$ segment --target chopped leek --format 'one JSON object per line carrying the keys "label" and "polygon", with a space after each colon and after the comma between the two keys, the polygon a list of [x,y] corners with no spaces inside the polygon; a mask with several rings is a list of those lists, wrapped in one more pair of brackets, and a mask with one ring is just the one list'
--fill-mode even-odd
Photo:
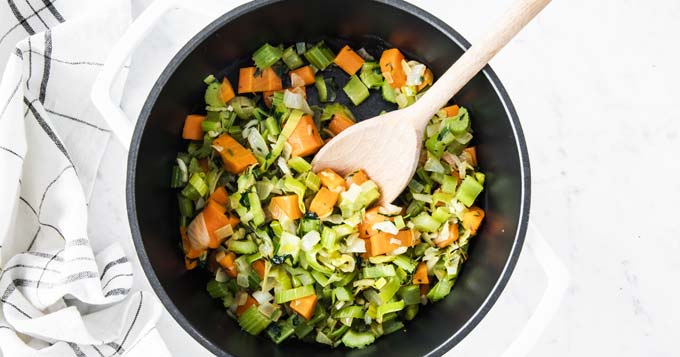
{"label": "chopped leek", "polygon": [[239,317],[238,322],[242,329],[252,335],[257,335],[269,326],[272,321],[268,318],[261,312],[259,311],[258,307],[254,305],[249,308]]}
{"label": "chopped leek", "polygon": [[368,98],[370,94],[367,87],[361,81],[356,75],[353,75],[348,82],[342,89],[352,102],[353,104],[357,106],[363,102],[364,100]]}
{"label": "chopped leek", "polygon": [[313,285],[305,285],[296,288],[278,291],[275,295],[275,300],[277,304],[280,304],[294,300],[305,297],[315,294],[315,291]]}
{"label": "chopped leek", "polygon": [[335,54],[327,47],[323,41],[322,41],[317,44],[305,52],[304,56],[312,65],[320,70],[324,70],[331,64],[332,64],[335,58]]}
{"label": "chopped leek", "polygon": [[300,67],[304,64],[301,58],[292,46],[284,50],[282,54],[282,59],[283,61],[291,71]]}

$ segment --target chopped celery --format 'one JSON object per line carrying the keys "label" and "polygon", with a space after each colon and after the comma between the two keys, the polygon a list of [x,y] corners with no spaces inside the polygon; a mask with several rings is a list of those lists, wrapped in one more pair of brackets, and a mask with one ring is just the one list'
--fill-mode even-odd
{"label": "chopped celery", "polygon": [[443,177],[442,181],[441,188],[443,192],[452,194],[456,192],[456,188],[458,184],[458,179],[455,177],[448,175],[447,175]]}
{"label": "chopped celery", "polygon": [[342,342],[346,347],[353,348],[361,348],[371,344],[375,341],[375,336],[369,332],[361,332],[350,330],[344,334],[342,338]]}
{"label": "chopped celery", "polygon": [[271,66],[275,63],[281,58],[283,54],[283,50],[282,46],[275,47],[265,42],[257,51],[255,51],[252,57],[253,60],[259,70],[263,70]]}
{"label": "chopped celery", "polygon": [[305,186],[312,191],[315,192],[319,191],[321,183],[318,175],[311,171],[309,171],[305,177]]}
{"label": "chopped celery", "polygon": [[395,91],[387,81],[383,81],[383,83],[381,87],[382,96],[385,101],[392,103],[397,103],[396,100],[396,93]]}
{"label": "chopped celery", "polygon": [[444,278],[443,280],[439,280],[434,286],[428,293],[427,296],[428,299],[433,302],[441,300],[449,294],[455,282],[455,279],[450,279]]}
{"label": "chopped celery", "polygon": [[368,98],[370,94],[367,88],[356,75],[353,75],[348,82],[343,88],[343,90],[352,102],[353,104],[357,106],[363,102],[364,100]]}
{"label": "chopped celery", "polygon": [[184,175],[178,165],[174,165],[172,169],[171,180],[170,188],[178,188],[183,186],[184,182],[183,177]]}
{"label": "chopped celery", "polygon": [[322,41],[317,44],[305,52],[304,56],[312,65],[320,70],[324,70],[331,64],[332,64],[335,58],[335,54],[327,47],[323,41]]}
{"label": "chopped celery", "polygon": [[386,335],[390,334],[397,331],[404,329],[404,325],[401,321],[397,320],[390,320],[388,321],[384,321],[383,324],[383,334]]}
{"label": "chopped celery", "polygon": [[315,87],[316,87],[320,102],[332,102],[336,100],[337,91],[337,87],[332,77],[328,78],[324,78],[320,75],[315,76]]}
{"label": "chopped celery", "polygon": [[306,285],[295,288],[284,290],[277,291],[275,295],[275,300],[277,304],[280,304],[294,300],[305,297],[315,294],[315,291],[313,285]]}
{"label": "chopped celery", "polygon": [[331,120],[335,113],[340,112],[345,115],[352,120],[356,120],[352,112],[345,106],[339,103],[334,103],[324,106],[320,119],[322,121]]}
{"label": "chopped celery", "polygon": [[280,134],[278,137],[276,142],[272,149],[265,159],[265,161],[262,165],[261,168],[263,172],[269,169],[269,168],[276,160],[279,157],[283,150],[287,140],[293,132],[297,126],[304,113],[298,110],[293,110],[288,116],[287,121],[286,121]]}
{"label": "chopped celery", "polygon": [[408,321],[412,320],[416,315],[417,314],[419,309],[419,304],[414,304],[416,305],[410,305],[406,306],[404,313],[404,319]]}
{"label": "chopped celery", "polygon": [[363,267],[363,278],[371,278],[386,277],[395,276],[396,274],[395,270],[393,265],[389,264],[380,264],[376,265],[371,265]]}
{"label": "chopped celery", "polygon": [[202,176],[198,173],[194,173],[191,177],[186,187],[182,190],[182,194],[186,197],[192,200],[196,200],[204,196],[208,193],[208,187]]}
{"label": "chopped celery", "polygon": [[264,223],[265,219],[265,214],[262,208],[260,200],[255,189],[248,193],[248,198],[250,206],[249,212],[253,217],[251,221],[255,227],[257,227]]}
{"label": "chopped celery", "polygon": [[441,224],[441,223],[433,218],[428,213],[422,212],[413,218],[412,221],[417,229],[424,232],[434,232],[438,230]]}
{"label": "chopped celery", "polygon": [[212,280],[208,282],[207,287],[207,291],[212,298],[222,298],[226,296],[230,293],[227,284],[215,281],[216,280]]}
{"label": "chopped celery", "polygon": [[351,291],[347,288],[342,286],[334,288],[334,292],[335,298],[340,301],[351,301],[353,298]]}
{"label": "chopped celery", "polygon": [[456,193],[456,199],[462,202],[465,206],[470,207],[474,202],[479,194],[483,190],[483,186],[474,178],[470,176],[466,176],[462,182]]}
{"label": "chopped celery", "polygon": [[277,120],[273,117],[269,117],[264,121],[265,128],[267,131],[269,135],[273,135],[274,136],[279,134],[280,133],[280,129]]}
{"label": "chopped celery", "polygon": [[209,75],[205,77],[203,81],[204,81],[205,84],[209,84],[215,81],[216,79],[213,74],[209,74]]}
{"label": "chopped celery", "polygon": [[333,250],[336,240],[338,235],[334,229],[330,227],[324,226],[322,230],[321,239],[321,243],[320,243],[322,247],[330,251]]}
{"label": "chopped celery", "polygon": [[364,312],[362,306],[352,305],[350,306],[346,306],[341,309],[332,315],[335,319],[352,318],[362,319],[364,316]]}
{"label": "chopped celery", "polygon": [[377,308],[376,314],[378,321],[381,321],[383,316],[388,313],[395,312],[403,310],[403,309],[405,305],[403,300],[398,301],[386,303],[379,306]]}
{"label": "chopped celery", "polygon": [[257,335],[269,326],[272,321],[261,312],[258,310],[257,306],[254,305],[249,308],[239,317],[238,322],[242,329],[252,335]]}
{"label": "chopped celery", "polygon": [[208,86],[205,92],[204,98],[207,105],[211,107],[218,108],[225,107],[225,103],[222,99],[220,91],[221,84],[218,82],[211,82]]}
{"label": "chopped celery", "polygon": [[293,70],[300,67],[304,64],[301,58],[292,46],[284,50],[282,54],[282,58],[283,62],[287,65],[290,70]]}
{"label": "chopped celery", "polygon": [[378,294],[378,297],[381,304],[384,304],[391,300],[400,288],[400,279],[396,277],[392,277],[388,279],[387,284],[381,288]]}
{"label": "chopped celery", "polygon": [[393,263],[404,270],[409,273],[411,273],[416,269],[417,265],[418,264],[407,256],[402,254],[403,255],[399,255],[394,259]]}
{"label": "chopped celery", "polygon": [[305,214],[300,222],[298,229],[300,235],[304,235],[307,233],[315,231],[317,232],[321,230],[321,222],[319,218],[313,212],[309,212]]}
{"label": "chopped celery", "polygon": [[420,289],[418,285],[409,285],[401,287],[398,293],[404,302],[405,305],[412,305],[420,303]]}
{"label": "chopped celery", "polygon": [[380,67],[377,62],[365,62],[362,66],[360,74],[360,78],[363,83],[370,89],[377,89],[382,87],[384,79],[381,73]]}
{"label": "chopped celery", "polygon": [[277,323],[270,325],[266,332],[269,337],[271,338],[274,343],[279,344],[285,340],[289,337],[292,336],[295,330],[291,324],[287,321],[281,321]]}
{"label": "chopped celery", "polygon": [[301,239],[295,235],[289,233],[284,231],[281,235],[279,246],[277,254],[283,256],[287,255],[291,255],[294,261],[297,261],[300,251]]}
{"label": "chopped celery", "polygon": [[230,101],[230,105],[232,106],[234,111],[239,119],[245,120],[251,118],[256,105],[254,103],[251,99],[243,96],[236,96]]}
{"label": "chopped celery", "polygon": [[304,173],[310,171],[312,167],[310,163],[307,162],[304,158],[296,156],[296,157],[291,158],[287,163],[289,167],[299,173]]}
{"label": "chopped celery", "polygon": [[193,204],[191,200],[181,195],[178,195],[178,203],[181,216],[186,217],[192,217],[193,215]]}
{"label": "chopped celery", "polygon": [[230,239],[227,244],[228,249],[233,252],[239,254],[254,254],[257,250],[257,245],[253,242],[249,240],[239,240],[241,241]]}

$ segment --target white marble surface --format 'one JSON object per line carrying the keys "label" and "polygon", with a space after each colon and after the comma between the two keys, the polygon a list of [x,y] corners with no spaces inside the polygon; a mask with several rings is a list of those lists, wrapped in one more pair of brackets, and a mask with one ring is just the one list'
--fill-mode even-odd
{"label": "white marble surface", "polygon": [[[673,0],[644,1],[640,0],[574,0],[553,2],[535,22],[531,24],[491,62],[517,108],[528,141],[533,177],[532,220],[571,271],[572,283],[556,315],[538,341],[530,356],[616,355],[621,356],[675,356],[680,316],[677,299],[680,264],[680,221],[676,216],[680,192],[676,177],[680,176],[679,113],[673,106],[680,96],[677,84],[680,80],[678,41],[680,2]],[[534,309],[547,283],[534,257],[525,250],[506,289],[489,314],[465,340],[447,354],[451,356],[498,356],[511,343]],[[135,118],[157,76],[182,43],[199,30],[207,21],[173,10],[141,46],[133,58],[123,106],[130,116]],[[129,234],[124,203],[125,152],[113,140],[106,154],[91,203],[95,213],[89,222],[91,235],[122,241],[130,257],[137,260]],[[473,43],[511,0],[413,0],[418,5],[442,18]],[[166,313],[159,328],[177,357],[211,355],[192,339]],[[226,10],[236,2],[210,0],[211,8]],[[137,274],[136,283],[139,288],[149,288],[144,276]],[[135,3],[136,12],[144,7],[147,0]]]}

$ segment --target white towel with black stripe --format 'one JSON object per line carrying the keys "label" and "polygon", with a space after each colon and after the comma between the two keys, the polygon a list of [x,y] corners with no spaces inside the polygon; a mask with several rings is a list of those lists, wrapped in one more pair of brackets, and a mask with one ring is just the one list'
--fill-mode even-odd
{"label": "white towel with black stripe", "polygon": [[101,158],[111,135],[104,122],[89,100],[91,86],[111,48],[131,22],[129,1],[8,0],[0,3],[0,65],[5,68],[0,84],[0,243],[0,355],[5,356],[91,356],[136,355],[163,356],[169,354],[154,327],[161,313],[161,307],[153,294],[131,291],[133,279],[132,266],[117,243],[94,253],[87,230],[88,203]]}

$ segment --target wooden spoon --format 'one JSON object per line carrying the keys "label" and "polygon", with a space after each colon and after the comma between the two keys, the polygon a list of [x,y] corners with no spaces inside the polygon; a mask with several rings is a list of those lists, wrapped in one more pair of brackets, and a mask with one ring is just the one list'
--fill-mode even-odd
{"label": "wooden spoon", "polygon": [[534,17],[548,4],[551,0],[517,0],[489,33],[478,43],[465,52],[416,103],[403,109],[394,111],[363,121],[351,126],[329,141],[316,155],[312,163],[314,171],[330,168],[343,175],[361,168],[380,186],[382,202],[392,202],[400,194],[410,181],[416,170],[421,150],[424,130],[431,119],[472,77],[478,73],[499,50],[505,45]]}

